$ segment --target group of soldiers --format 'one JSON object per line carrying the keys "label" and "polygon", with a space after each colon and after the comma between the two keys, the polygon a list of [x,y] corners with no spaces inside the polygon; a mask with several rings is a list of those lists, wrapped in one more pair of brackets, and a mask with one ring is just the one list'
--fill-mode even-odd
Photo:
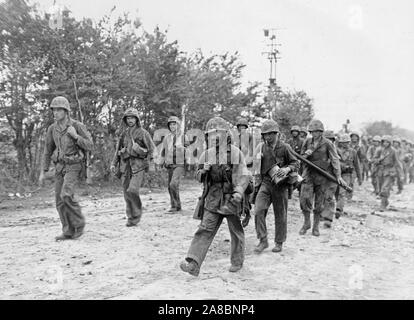
{"label": "group of soldiers", "polygon": [[[324,129],[323,122],[313,119],[307,129],[293,126],[288,140],[283,136],[277,123],[273,120],[267,120],[261,125],[261,141],[254,150],[254,157],[247,161],[239,145],[235,144],[235,137],[228,122],[219,117],[214,117],[207,122],[205,130],[205,148],[198,160],[195,171],[196,180],[203,184],[203,192],[195,205],[194,218],[201,220],[184,261],[179,266],[185,272],[197,276],[211,244],[224,218],[226,218],[231,238],[231,263],[230,272],[236,272],[242,268],[244,262],[245,240],[244,228],[249,224],[250,212],[254,213],[255,232],[259,241],[254,251],[259,254],[269,247],[266,220],[268,209],[272,205],[275,218],[274,252],[280,252],[286,239],[288,203],[294,189],[299,189],[300,206],[305,220],[298,234],[303,235],[312,227],[312,235],[319,236],[319,225],[321,220],[329,229],[335,215],[338,219],[344,212],[345,199],[352,197],[342,186],[352,186],[357,177],[359,184],[370,175],[376,192],[381,198],[381,209],[387,207],[391,187],[396,180],[399,189],[407,180],[407,176],[412,182],[413,146],[410,141],[397,141],[388,136],[374,137],[366,143],[360,143],[358,134],[343,134],[338,137]],[[55,186],[56,206],[62,225],[62,234],[56,237],[56,241],[78,239],[84,233],[85,221],[79,204],[74,197],[76,185],[85,173],[87,153],[93,150],[92,138],[85,125],[71,118],[69,101],[63,97],[55,97],[51,103],[55,121],[47,130],[43,170],[48,171],[51,160],[55,165]],[[141,125],[138,111],[132,107],[125,111],[122,120],[123,129],[119,136],[110,169],[114,175],[121,179],[126,206],[127,228],[138,225],[142,215],[142,205],[140,190],[145,173],[154,167],[155,144],[150,135]],[[182,132],[180,118],[173,116],[167,122],[169,132],[162,141],[165,150],[172,152],[159,165],[168,171],[168,185],[171,207],[166,213],[175,214],[182,210],[179,191],[180,182],[185,170],[185,162],[181,158],[189,144],[188,136]],[[314,170],[298,158],[305,158],[334,177],[330,179]],[[239,138],[245,134],[250,124],[243,118],[236,125]],[[310,216],[313,211],[313,224]]]}

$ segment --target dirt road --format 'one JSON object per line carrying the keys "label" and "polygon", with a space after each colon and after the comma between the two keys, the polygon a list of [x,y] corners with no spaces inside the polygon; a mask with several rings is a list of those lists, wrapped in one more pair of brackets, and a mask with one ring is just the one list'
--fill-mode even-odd
{"label": "dirt road", "polygon": [[[414,185],[408,185],[402,195],[391,194],[392,211],[371,215],[380,202],[371,194],[371,186],[367,182],[355,192],[354,200],[347,206],[348,215],[334,222],[332,230],[322,229],[320,237],[298,235],[302,221],[296,192],[289,205],[288,238],[281,254],[271,253],[272,246],[259,256],[253,253],[256,241],[253,219],[246,229],[246,258],[244,268],[237,274],[229,273],[229,236],[227,226],[223,225],[216,237],[198,278],[183,273],[178,266],[185,255],[199,221],[192,220],[192,212],[201,189],[200,185],[186,180],[182,193],[184,213],[176,215],[164,215],[169,203],[168,191],[147,192],[142,196],[145,207],[143,219],[137,228],[125,228],[124,201],[119,189],[114,189],[112,195],[82,196],[81,201],[87,221],[86,233],[80,240],[55,243],[54,237],[60,233],[60,223],[54,206],[52,193],[35,195],[28,199],[0,203],[0,299],[376,299],[414,299]],[[271,238],[274,234],[272,210],[267,219]]]}

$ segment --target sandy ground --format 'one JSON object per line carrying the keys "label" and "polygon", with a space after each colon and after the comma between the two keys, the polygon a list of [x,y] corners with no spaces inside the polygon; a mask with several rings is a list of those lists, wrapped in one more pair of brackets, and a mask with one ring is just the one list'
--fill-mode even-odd
{"label": "sandy ground", "polygon": [[[135,228],[125,228],[124,201],[120,189],[114,188],[109,192],[94,191],[94,195],[84,195],[80,198],[87,221],[86,233],[77,241],[54,242],[54,236],[60,234],[60,223],[53,201],[53,188],[24,200],[3,201],[0,205],[0,299],[414,299],[414,185],[408,185],[402,195],[391,194],[391,211],[373,213],[380,203],[371,193],[371,186],[367,182],[355,192],[354,198],[347,208],[349,214],[335,221],[332,229],[321,229],[321,237],[297,235],[302,222],[297,193],[289,203],[288,238],[282,253],[271,253],[272,245],[260,255],[253,253],[256,241],[253,219],[246,229],[246,256],[244,268],[236,274],[228,273],[230,244],[227,225],[223,224],[214,241],[197,279],[179,270],[179,264],[185,256],[193,235],[199,222],[191,218],[195,202],[201,191],[201,186],[191,181],[185,181],[181,193],[184,210],[182,214],[168,216],[164,213],[169,203],[168,192],[143,190],[144,213],[141,223]],[[274,235],[274,218],[271,210],[267,219],[270,236]]]}

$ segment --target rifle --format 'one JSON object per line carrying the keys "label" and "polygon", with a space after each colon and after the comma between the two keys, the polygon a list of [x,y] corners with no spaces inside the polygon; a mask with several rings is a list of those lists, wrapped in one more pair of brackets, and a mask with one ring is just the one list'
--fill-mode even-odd
{"label": "rifle", "polygon": [[310,167],[329,180],[333,182],[335,182],[341,187],[345,189],[346,191],[351,192],[354,190],[349,186],[346,184],[338,184],[338,182],[336,178],[332,175],[316,165],[304,157],[300,155],[293,151],[293,154],[300,160],[305,163]]}

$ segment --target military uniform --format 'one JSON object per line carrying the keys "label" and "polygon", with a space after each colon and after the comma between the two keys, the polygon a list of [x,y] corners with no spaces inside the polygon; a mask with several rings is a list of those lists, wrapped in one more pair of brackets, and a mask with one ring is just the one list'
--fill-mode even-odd
{"label": "military uniform", "polygon": [[[69,117],[70,108],[69,103],[65,97],[55,97],[51,103],[51,108],[62,108],[67,110],[68,120],[63,128],[59,123],[55,122],[47,129],[43,167],[44,171],[48,171],[51,160],[55,165],[55,173],[56,177],[55,184],[55,196],[56,206],[62,225],[62,236],[56,240],[62,240],[66,238],[77,238],[82,234],[85,226],[85,219],[81,211],[81,207],[74,197],[74,193],[78,183],[82,177],[82,173],[86,172],[86,160],[87,152],[92,150],[93,146],[93,142],[90,134],[83,124]],[[76,140],[68,133],[68,127],[74,127],[78,136]]]}
{"label": "military uniform", "polygon": [[375,160],[379,157],[380,152],[381,148],[381,137],[377,136],[373,136],[373,143],[376,142],[380,143],[376,147],[374,144],[370,146],[367,152],[367,159],[370,165],[371,177],[371,181],[374,188],[374,192],[377,196],[379,194],[379,190],[378,171],[378,167]]}
{"label": "military uniform", "polygon": [[[203,182],[207,187],[207,192],[203,198],[203,213],[201,217],[201,222],[195,234],[190,246],[186,259],[179,265],[182,270],[191,274],[197,276],[211,244],[224,218],[226,218],[230,233],[231,239],[231,266],[230,271],[234,272],[239,270],[242,266],[244,261],[245,240],[243,227],[240,220],[240,216],[242,203],[242,196],[248,186],[250,178],[250,174],[247,169],[243,155],[239,149],[230,143],[229,139],[220,145],[220,149],[214,146],[209,148],[200,155],[196,178],[199,182]],[[214,117],[207,122],[206,129],[207,133],[217,130],[225,131],[229,136],[229,128],[226,122],[220,117]],[[210,163],[211,167],[207,170],[205,166],[206,161]],[[224,153],[219,156],[219,150]],[[235,164],[234,158],[239,160]],[[221,156],[225,157],[224,161]]]}
{"label": "military uniform", "polygon": [[398,194],[400,194],[403,190],[404,181],[403,176],[404,176],[403,163],[404,152],[402,148],[401,147],[401,139],[397,138],[399,137],[394,137],[393,140],[393,145],[395,142],[398,143],[398,146],[393,146],[397,154],[397,158],[400,163],[399,169],[400,167],[401,169],[397,174],[396,179],[398,190]]}
{"label": "military uniform", "polygon": [[[350,135],[351,139],[353,135],[354,135],[358,137],[358,141],[355,143],[351,141],[351,148],[352,148],[356,151],[359,162],[361,165],[365,160],[365,154],[363,148],[360,144],[360,135],[356,132],[352,132]],[[350,184],[351,188],[354,188],[354,183],[357,176],[357,174],[356,170],[354,170],[351,181],[352,183]],[[362,175],[362,165],[359,170],[360,170],[360,173],[358,174]],[[353,192],[350,192],[349,195],[351,199],[353,195]]]}
{"label": "military uniform", "polygon": [[128,126],[121,135],[118,141],[112,162],[112,166],[118,167],[123,187],[124,198],[126,203],[127,226],[133,226],[137,225],[141,218],[142,212],[142,204],[139,193],[144,177],[144,171],[148,170],[151,162],[153,161],[153,151],[155,146],[149,133],[141,127],[138,111],[134,108],[129,108],[124,112],[123,121],[126,125],[126,117],[131,116],[136,117],[137,121],[135,126],[131,127]]}
{"label": "military uniform", "polygon": [[170,123],[175,122],[177,125],[177,129],[176,133],[171,132],[165,137],[163,141],[165,152],[165,158],[164,165],[168,172],[168,189],[170,197],[171,209],[166,213],[174,213],[181,210],[181,202],[179,192],[179,187],[181,179],[184,175],[185,171],[185,148],[190,144],[187,136],[181,132],[180,125],[181,127],[181,122],[178,117],[173,116],[168,119],[168,127],[170,130]]}
{"label": "military uniform", "polygon": [[[362,184],[362,179],[360,167],[360,163],[356,152],[354,149],[349,147],[350,140],[349,136],[346,134],[341,136],[338,142],[339,142],[337,150],[339,156],[340,162],[341,171],[341,175],[344,181],[350,186],[352,179],[352,175],[355,171],[359,184]],[[337,217],[339,217],[344,211],[345,198],[346,200],[348,192],[345,189],[338,186],[336,194],[337,205],[336,210],[338,214]],[[349,145],[342,145],[346,143]]]}
{"label": "military uniform", "polygon": [[[271,169],[275,168],[275,165],[281,168],[289,168],[290,173],[299,171],[299,162],[293,153],[291,147],[278,139],[274,147],[264,143],[260,144],[255,152],[258,156],[258,164],[255,168],[259,174],[256,177],[255,186],[260,185],[255,204],[255,225],[257,237],[260,242],[255,252],[261,252],[268,246],[266,220],[266,215],[271,204],[272,204],[275,217],[275,252],[280,252],[283,243],[286,241],[287,229],[288,189],[288,179],[276,185],[272,180],[272,176],[277,172]],[[277,133],[279,130],[277,123],[272,120],[267,120],[263,125],[262,130],[262,134],[273,132]]]}
{"label": "military uniform", "polygon": [[[310,213],[314,203],[314,222],[312,234],[319,237],[319,223],[321,216],[328,221],[332,221],[334,213],[335,203],[335,194],[338,183],[332,182],[304,164],[303,179],[300,198],[300,204],[305,220],[304,224],[300,231],[303,236],[310,227]],[[301,153],[310,161],[319,167],[332,174],[338,179],[341,175],[339,159],[336,149],[332,142],[322,136],[317,141],[312,137],[307,139],[304,144]],[[309,126],[309,131],[324,131],[323,123],[318,120],[313,120]]]}
{"label": "military uniform", "polygon": [[[388,206],[389,202],[390,191],[397,175],[398,175],[400,162],[399,162],[396,150],[390,145],[381,149],[378,159],[376,160],[378,167],[378,174],[380,189],[381,205],[381,209],[384,210]],[[391,144],[393,139],[389,136],[384,136],[381,141],[387,141]]]}

